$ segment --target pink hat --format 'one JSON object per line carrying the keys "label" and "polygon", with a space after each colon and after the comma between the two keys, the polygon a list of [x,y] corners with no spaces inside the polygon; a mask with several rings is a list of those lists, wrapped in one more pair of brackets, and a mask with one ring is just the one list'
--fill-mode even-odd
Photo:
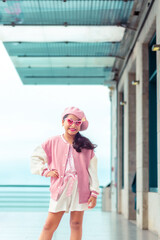
{"label": "pink hat", "polygon": [[78,108],[74,107],[69,107],[65,108],[65,109],[62,115],[62,120],[63,118],[66,114],[72,114],[76,116],[80,119],[82,120],[82,122],[81,126],[80,131],[86,130],[87,129],[89,124],[83,111]]}

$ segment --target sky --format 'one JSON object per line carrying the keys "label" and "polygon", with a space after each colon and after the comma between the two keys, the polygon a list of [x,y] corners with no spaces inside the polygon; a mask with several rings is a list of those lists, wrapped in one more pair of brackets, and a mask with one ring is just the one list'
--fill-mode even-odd
{"label": "sky", "polygon": [[69,106],[74,106],[83,110],[89,122],[89,126],[87,130],[80,133],[89,138],[91,142],[99,146],[94,150],[98,160],[98,175],[100,186],[106,186],[110,181],[110,172],[111,166],[110,162],[111,158],[110,145],[110,109],[109,90],[107,86],[87,86],[77,85],[79,86],[67,85],[62,86],[54,85],[23,85],[12,63],[4,47],[2,42],[0,42],[0,167],[0,184],[41,184],[39,185],[49,184],[49,178],[33,175],[30,172],[30,158],[32,153],[35,148],[50,137],[64,133],[61,120],[61,116],[65,108]]}

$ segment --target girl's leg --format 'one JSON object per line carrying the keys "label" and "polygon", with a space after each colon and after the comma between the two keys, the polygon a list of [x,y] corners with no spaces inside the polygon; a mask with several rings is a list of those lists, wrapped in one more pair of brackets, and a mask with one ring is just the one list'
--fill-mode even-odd
{"label": "girl's leg", "polygon": [[84,211],[71,211],[70,218],[70,219],[71,235],[70,240],[81,240],[82,238],[82,227],[83,219]]}
{"label": "girl's leg", "polygon": [[40,236],[39,239],[40,240],[51,240],[53,235],[53,234],[57,228],[63,215],[66,212],[64,211],[60,211],[62,212],[53,213],[49,212],[44,226]]}

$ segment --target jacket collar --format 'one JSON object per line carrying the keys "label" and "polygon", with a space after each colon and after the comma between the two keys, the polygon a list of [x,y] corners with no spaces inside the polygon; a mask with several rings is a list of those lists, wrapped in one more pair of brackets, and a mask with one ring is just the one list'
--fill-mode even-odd
{"label": "jacket collar", "polygon": [[69,144],[65,139],[62,133],[61,136],[61,137],[64,142],[69,145],[72,146],[72,144]]}
{"label": "jacket collar", "polygon": [[63,135],[64,134],[61,134],[61,138],[65,144],[66,142],[67,146],[68,144],[70,148],[71,147],[74,149],[72,144],[68,143],[65,139]]}
{"label": "jacket collar", "polygon": [[61,136],[61,138],[66,144],[67,142],[64,138],[62,133]]}

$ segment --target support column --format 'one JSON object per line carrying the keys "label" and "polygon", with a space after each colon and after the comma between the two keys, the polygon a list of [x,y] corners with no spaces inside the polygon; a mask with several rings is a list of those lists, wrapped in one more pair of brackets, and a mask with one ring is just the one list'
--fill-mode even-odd
{"label": "support column", "polygon": [[112,178],[111,185],[111,211],[116,212],[117,210],[117,89],[113,87],[110,87],[111,91],[110,93],[111,105],[111,170],[112,168],[111,175],[111,180]]}
{"label": "support column", "polygon": [[136,98],[135,93],[136,95],[136,90],[135,86],[132,85],[132,81],[135,80],[135,74],[131,73],[129,73],[128,78],[128,89],[127,102],[128,102],[127,106],[128,126],[127,133],[128,131],[128,142],[127,140],[128,148],[128,153],[127,151],[128,158],[128,170],[127,168],[128,173],[127,182],[128,182],[127,186],[128,196],[128,219],[133,220],[137,219],[136,218],[135,201],[135,193],[132,192],[132,184],[136,171]]}
{"label": "support column", "polygon": [[137,41],[136,50],[137,54],[136,63],[136,80],[140,80],[140,84],[136,86],[136,149],[137,149],[136,153],[137,181],[137,212],[136,216],[137,222],[137,226],[143,229],[148,229],[148,200],[149,178],[148,168],[149,164],[149,137],[148,133],[149,127],[149,101],[148,90],[149,84],[148,75],[148,45],[142,44]]}
{"label": "support column", "polygon": [[124,108],[124,188],[122,193],[123,195],[123,204],[122,202],[123,213],[126,218],[129,219],[135,220],[136,218],[136,212],[134,208],[134,203],[135,195],[132,191],[132,187],[131,189],[133,179],[136,171],[136,138],[136,131],[135,127],[136,123],[135,114],[136,114],[135,93],[135,88],[136,87],[131,84],[132,80],[135,80],[135,74],[133,74],[129,73],[124,76],[125,77],[124,86],[124,99],[127,103],[123,106]]}
{"label": "support column", "polygon": [[122,206],[121,208],[122,202],[122,198],[121,194],[122,186],[122,109],[119,103],[122,101],[122,92],[118,92],[117,103],[118,118],[117,129],[118,134],[117,135],[117,149],[118,161],[117,178],[117,211],[118,213],[122,213]]}

